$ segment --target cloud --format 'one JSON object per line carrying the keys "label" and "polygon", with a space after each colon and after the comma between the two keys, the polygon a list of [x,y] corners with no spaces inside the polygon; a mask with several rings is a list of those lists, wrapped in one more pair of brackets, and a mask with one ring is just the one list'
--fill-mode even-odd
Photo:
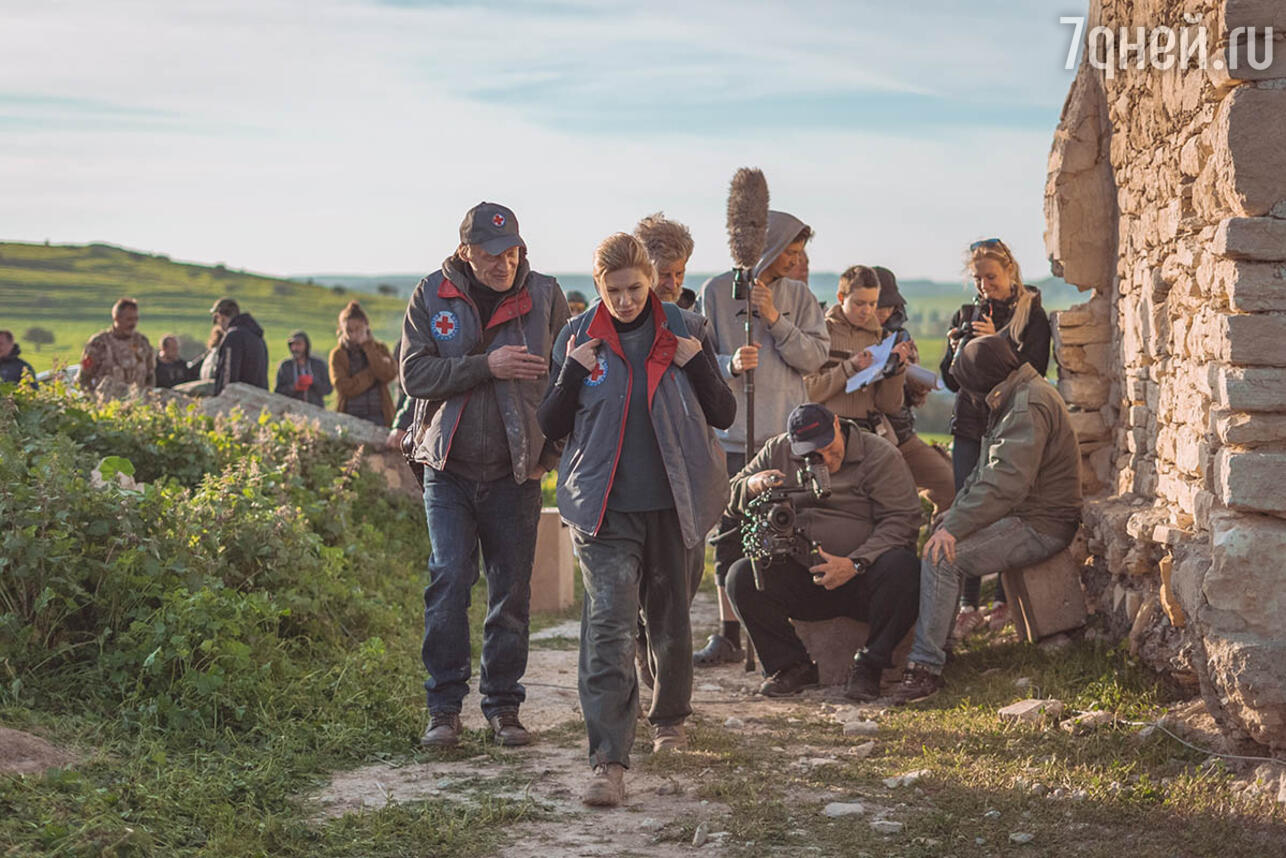
{"label": "cloud", "polygon": [[1022,262],[1039,270],[1044,158],[1070,74],[1062,70],[1065,36],[1039,4],[990,4],[985,18],[960,16],[957,4],[937,0],[905,10],[867,3],[821,4],[808,8],[764,3],[541,3],[512,6],[406,2],[122,2],[108,5],[69,0],[13,10],[0,37],[0,79],[27,84],[0,97],[0,177],[9,197],[0,209],[0,236],[41,240],[107,240],[190,258],[278,272],[432,270],[450,250],[461,213],[480,199],[501,199],[517,210],[537,264],[549,270],[585,270],[596,240],[659,207],[692,225],[698,242],[693,271],[727,266],[722,220],[727,180],[738,165],[756,164],[767,171],[775,204],[795,211],[820,231],[812,255],[819,270],[875,259],[908,276],[956,276],[962,245],[984,233],[1010,236]]}

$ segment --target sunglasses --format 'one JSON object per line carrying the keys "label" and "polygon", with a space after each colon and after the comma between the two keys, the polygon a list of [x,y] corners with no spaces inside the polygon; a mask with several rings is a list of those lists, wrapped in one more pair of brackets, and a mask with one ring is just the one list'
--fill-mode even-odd
{"label": "sunglasses", "polygon": [[1001,239],[997,238],[989,238],[973,242],[969,246],[969,251],[972,252],[981,248],[998,249],[1007,256],[1011,256],[1010,251]]}

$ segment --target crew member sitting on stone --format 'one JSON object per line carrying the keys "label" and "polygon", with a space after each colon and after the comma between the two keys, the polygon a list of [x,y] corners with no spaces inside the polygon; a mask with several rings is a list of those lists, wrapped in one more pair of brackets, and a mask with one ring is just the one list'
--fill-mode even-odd
{"label": "crew member sitting on stone", "polygon": [[790,498],[797,512],[796,525],[807,538],[819,544],[820,561],[809,567],[790,557],[776,558],[759,571],[764,590],[757,589],[752,561],[746,557],[733,564],[728,580],[728,595],[757,650],[767,677],[758,691],[767,696],[785,696],[819,684],[818,669],[790,623],[790,618],[813,621],[845,616],[870,623],[866,646],[857,653],[844,693],[851,699],[869,701],[879,697],[881,672],[892,665],[893,650],[915,622],[919,572],[914,550],[922,517],[919,501],[909,471],[897,450],[890,442],[838,418],[823,405],[808,402],[789,413],[786,433],[770,438],[752,461],[732,479],[730,509],[744,516],[752,499],[775,486],[794,486],[799,460],[816,453],[830,474],[831,496],[819,499],[805,493]]}
{"label": "crew member sitting on stone", "polygon": [[1029,566],[1050,557],[1070,544],[1078,527],[1081,512],[1080,455],[1068,411],[1058,392],[1018,355],[1007,335],[1000,333],[973,339],[960,349],[950,369],[961,388],[985,399],[990,414],[978,463],[940,525],[924,546],[920,577],[920,606],[915,639],[905,677],[893,697],[899,705],[927,698],[941,689],[946,643],[963,579]]}
{"label": "crew member sitting on stone", "polygon": [[[837,290],[837,303],[828,309],[825,315],[830,344],[828,361],[817,371],[804,378],[809,399],[825,405],[839,416],[852,420],[868,431],[874,432],[895,443],[887,415],[896,415],[904,404],[905,363],[892,374],[852,392],[846,392],[846,384],[851,377],[871,365],[873,358],[867,348],[880,344],[885,335],[877,315],[877,305],[880,294],[880,284],[876,271],[866,266],[856,265],[845,270],[840,278]],[[907,356],[909,347],[905,342],[897,347],[898,355]]]}

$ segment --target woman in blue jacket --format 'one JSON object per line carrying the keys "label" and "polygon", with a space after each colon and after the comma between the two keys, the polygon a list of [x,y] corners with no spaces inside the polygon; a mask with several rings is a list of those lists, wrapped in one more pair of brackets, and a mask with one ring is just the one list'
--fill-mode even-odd
{"label": "woman in blue jacket", "polygon": [[568,438],[559,467],[557,496],[561,516],[571,525],[585,586],[579,662],[579,693],[588,733],[592,774],[583,801],[596,807],[620,804],[638,710],[638,681],[633,665],[640,598],[655,663],[655,682],[648,717],[654,729],[654,752],[685,746],[684,722],[690,711],[692,668],[688,570],[728,500],[725,458],[711,428],[727,428],[735,419],[736,403],[717,366],[713,340],[704,317],[662,302],[652,291],[657,275],[640,241],[619,232],[605,239],[596,249],[593,276],[601,301],[567,323],[553,347],[552,384],[537,414],[548,439]]}

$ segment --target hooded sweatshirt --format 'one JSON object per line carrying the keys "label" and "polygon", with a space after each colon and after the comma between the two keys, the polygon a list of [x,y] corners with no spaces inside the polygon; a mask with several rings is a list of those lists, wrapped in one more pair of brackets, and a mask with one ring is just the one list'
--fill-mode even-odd
{"label": "hooded sweatshirt", "polygon": [[[291,334],[288,343],[297,339],[302,340],[305,348],[303,362],[297,361],[292,355],[279,363],[274,390],[275,393],[310,403],[318,407],[324,407],[324,397],[332,391],[332,387],[327,362],[311,355],[311,340],[304,331],[300,330]],[[311,386],[301,389],[297,387],[300,377],[306,375],[311,375],[313,379]]]}
{"label": "hooded sweatshirt", "polygon": [[[883,326],[884,336],[904,330],[907,318],[905,298],[901,294],[894,274],[886,267],[876,266],[874,270],[880,282],[880,293],[877,303],[878,308],[893,307],[893,312]],[[917,385],[904,375],[905,381],[902,405],[895,413],[886,413],[899,447],[915,434],[913,407],[923,404],[929,390],[921,385]],[[918,348],[913,355],[913,363],[919,363]]]}
{"label": "hooded sweatshirt", "polygon": [[990,412],[979,461],[945,516],[943,525],[958,541],[1007,516],[1017,516],[1037,531],[1071,542],[1080,519],[1082,498],[1079,472],[1080,452],[1067,408],[1058,392],[1019,356],[1004,333],[972,339],[961,348],[952,368],[960,388],[980,398]]}
{"label": "hooded sweatshirt", "polygon": [[268,354],[262,328],[250,314],[243,312],[233,318],[219,347],[214,395],[218,395],[228,385],[234,383],[245,383],[267,390]]}
{"label": "hooded sweatshirt", "polygon": [[15,341],[9,355],[0,360],[0,383],[16,383],[26,378],[33,382],[35,381],[35,373],[30,364],[20,358],[21,350],[19,344]]}
{"label": "hooded sweatshirt", "polygon": [[[755,440],[765,439],[785,431],[787,414],[797,405],[808,400],[803,376],[818,371],[827,358],[830,341],[821,307],[805,283],[781,277],[770,284],[780,316],[771,326],[759,318],[754,321],[752,340],[760,345],[758,366],[755,371]],[[746,344],[745,325],[746,301],[737,301],[732,298],[733,274],[730,270],[709,280],[701,288],[694,309],[708,318],[714,335],[719,369],[742,405],[732,426],[715,434],[726,451],[743,452],[746,443],[744,375],[733,375],[731,360],[737,349]],[[807,225],[789,214],[770,210],[764,251],[752,272],[755,277],[768,268]]]}

